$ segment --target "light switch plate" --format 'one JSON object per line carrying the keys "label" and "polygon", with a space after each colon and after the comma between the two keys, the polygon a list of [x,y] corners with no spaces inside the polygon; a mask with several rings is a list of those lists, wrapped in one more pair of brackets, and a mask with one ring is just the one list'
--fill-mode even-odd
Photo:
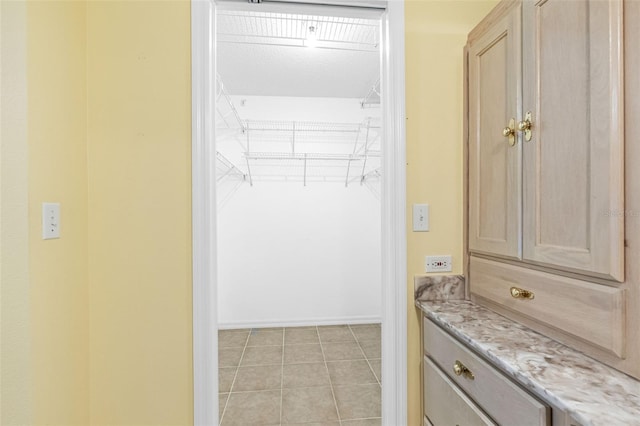
{"label": "light switch plate", "polygon": [[429,231],[429,204],[413,204],[413,232],[424,232]]}
{"label": "light switch plate", "polygon": [[42,237],[44,240],[49,239],[53,239],[60,238],[60,203],[42,203]]}

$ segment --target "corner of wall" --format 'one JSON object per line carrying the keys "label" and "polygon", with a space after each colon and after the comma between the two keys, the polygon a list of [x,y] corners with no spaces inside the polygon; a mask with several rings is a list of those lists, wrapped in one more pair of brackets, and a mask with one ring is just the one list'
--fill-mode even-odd
{"label": "corner of wall", "polygon": [[[86,3],[82,1],[26,2],[26,21],[27,41],[26,48],[28,169],[28,243],[31,337],[33,386],[33,422],[37,424],[56,424],[83,425],[89,423],[89,353],[88,256],[86,126]],[[42,202],[59,202],[61,207],[60,239],[46,240],[41,239],[41,206]]]}
{"label": "corner of wall", "polygon": [[0,3],[0,214],[0,330],[0,357],[2,365],[0,372],[0,425],[31,424],[33,420],[32,375],[32,355],[30,335],[31,323],[28,246],[28,177],[27,112],[26,46],[27,40],[26,17],[26,4],[22,2],[4,2]]}
{"label": "corner of wall", "polygon": [[424,256],[452,254],[453,260],[453,275],[462,273],[463,252],[463,181],[462,119],[463,113],[463,50],[468,32],[497,4],[497,0],[480,1],[462,0],[449,2],[433,1],[407,1],[405,5],[406,69],[407,102],[407,213],[411,213],[411,204],[427,202],[430,206],[430,232],[412,233],[411,218],[407,217],[408,359],[408,417],[410,425],[421,425],[420,368],[421,358],[420,339],[420,315],[414,306],[414,276],[424,274]]}

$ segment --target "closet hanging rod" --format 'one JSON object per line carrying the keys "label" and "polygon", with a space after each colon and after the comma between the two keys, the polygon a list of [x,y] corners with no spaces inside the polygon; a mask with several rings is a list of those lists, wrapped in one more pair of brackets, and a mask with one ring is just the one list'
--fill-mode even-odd
{"label": "closet hanging rod", "polygon": [[368,156],[377,156],[375,155],[360,155],[346,154],[342,155],[338,154],[298,153],[284,154],[261,152],[256,152],[248,153],[248,152],[244,154],[244,158],[251,160],[277,160],[284,161],[289,160],[302,161],[307,160],[330,161],[358,161],[363,160]]}
{"label": "closet hanging rod", "polygon": [[356,129],[352,130],[342,130],[320,129],[292,129],[294,128],[286,129],[264,128],[257,128],[247,127],[246,130],[254,131],[269,132],[290,132],[294,131],[298,133],[303,132],[331,133],[357,133],[361,130]]}
{"label": "closet hanging rod", "polygon": [[[271,43],[257,42],[255,41],[221,40],[220,39],[216,41],[219,43],[231,44],[248,45],[275,46],[282,47],[307,47],[302,44]],[[318,45],[314,48],[323,50],[325,49],[330,50],[364,52],[369,52],[376,51],[378,47],[374,46],[370,48],[340,47],[336,47],[331,45],[330,43],[335,43],[348,44],[343,42],[331,42],[319,41],[319,43],[327,43],[327,46]],[[292,41],[300,41],[296,39],[292,39]]]}
{"label": "closet hanging rod", "polygon": [[249,15],[245,12],[221,11],[218,12],[218,16],[228,16],[246,20],[261,20],[265,21],[269,20],[282,21],[303,22],[302,23],[312,22],[320,24],[331,24],[345,26],[354,26],[369,27],[373,30],[377,30],[380,24],[376,21],[368,19],[348,18],[327,17],[307,15],[277,14]]}
{"label": "closet hanging rod", "polygon": [[[266,131],[282,131],[311,132],[342,132],[355,133],[361,131],[362,129],[370,119],[367,119],[360,123],[321,122],[307,121],[280,121],[258,120],[244,120],[244,125],[247,130]],[[368,125],[372,129],[380,129],[381,127],[377,125]]]}

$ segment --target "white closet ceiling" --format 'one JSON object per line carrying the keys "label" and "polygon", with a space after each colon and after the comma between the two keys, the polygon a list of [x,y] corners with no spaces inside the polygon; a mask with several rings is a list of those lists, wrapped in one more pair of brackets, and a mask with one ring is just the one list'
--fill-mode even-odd
{"label": "white closet ceiling", "polygon": [[222,10],[217,14],[218,70],[230,95],[326,97],[364,98],[378,79],[380,58],[379,47],[380,21],[375,19],[267,12]]}
{"label": "white closet ceiling", "polygon": [[[379,182],[381,174],[379,109],[380,105],[379,62],[380,15],[371,11],[366,12],[334,8],[335,14],[349,14],[335,17],[324,7],[305,8],[306,14],[293,13],[288,9],[239,9],[221,9],[217,15],[218,77],[216,87],[216,106],[217,180],[220,191],[219,206],[224,205],[241,185],[274,181],[295,182],[304,185],[323,182],[338,182],[346,187],[366,186],[375,196],[379,196]],[[358,114],[349,113],[357,122],[292,121],[286,114],[276,121],[243,115],[234,105],[233,96],[251,96],[354,98],[347,103],[358,110]],[[340,120],[340,111],[326,115]],[[344,100],[333,105],[348,105]]]}

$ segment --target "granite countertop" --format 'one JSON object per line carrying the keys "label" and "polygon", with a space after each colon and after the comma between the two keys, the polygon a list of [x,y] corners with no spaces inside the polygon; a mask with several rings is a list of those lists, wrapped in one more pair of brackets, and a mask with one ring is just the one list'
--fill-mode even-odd
{"label": "granite countertop", "polygon": [[541,335],[526,327],[467,300],[429,301],[419,301],[415,303],[428,317],[489,360],[504,372],[522,385],[559,408],[564,410],[584,426],[640,425],[640,382],[556,341]]}

